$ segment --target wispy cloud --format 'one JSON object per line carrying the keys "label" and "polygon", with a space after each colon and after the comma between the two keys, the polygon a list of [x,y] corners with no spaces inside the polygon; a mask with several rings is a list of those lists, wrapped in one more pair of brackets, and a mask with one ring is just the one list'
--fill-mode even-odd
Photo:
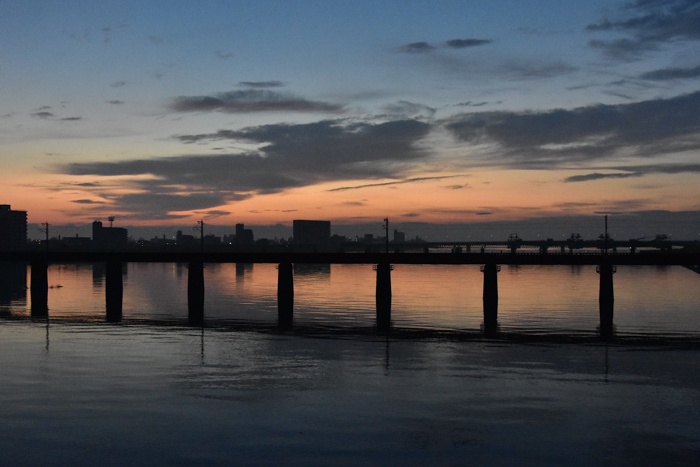
{"label": "wispy cloud", "polygon": [[460,114],[444,121],[446,128],[456,136],[458,140],[487,149],[490,162],[523,167],[553,168],[564,162],[584,162],[614,157],[621,155],[653,157],[680,151],[700,149],[700,92],[667,99],[658,99],[620,105],[595,105],[567,110],[562,109],[534,112],[513,112],[503,111]]}
{"label": "wispy cloud", "polygon": [[32,117],[44,119],[50,119],[55,117],[55,113],[44,111],[40,111],[42,112],[36,112],[31,114]]}
{"label": "wispy cloud", "polygon": [[72,200],[71,202],[79,204],[104,204],[104,201],[99,201],[88,199],[80,199],[76,200]]}
{"label": "wispy cloud", "polygon": [[700,77],[700,65],[692,68],[672,68],[660,69],[644,73],[640,75],[640,78],[645,80],[664,81],[682,79],[691,79]]}
{"label": "wispy cloud", "polygon": [[389,114],[394,115],[398,115],[404,117],[413,117],[424,116],[428,118],[432,117],[436,113],[437,109],[421,104],[405,101],[400,101],[396,103],[386,105],[381,109]]}
{"label": "wispy cloud", "polygon": [[493,42],[492,40],[482,39],[472,39],[454,39],[446,41],[445,44],[448,48],[459,49],[474,47],[485,45],[489,44]]}
{"label": "wispy cloud", "polygon": [[436,49],[436,47],[426,42],[413,42],[415,43],[410,43],[403,46],[398,47],[397,50],[399,52],[413,54],[417,54],[428,53]]}
{"label": "wispy cloud", "polygon": [[223,59],[228,59],[232,57],[233,57],[233,53],[227,52],[225,52],[221,50],[216,50],[214,53],[216,57]]}
{"label": "wispy cloud", "polygon": [[[454,39],[448,40],[441,45],[442,47],[450,49],[463,49],[476,47],[486,45],[491,43],[494,41],[487,39],[482,39],[468,38],[466,39]],[[438,49],[438,47],[424,41],[410,43],[399,47],[395,50],[402,53],[417,54],[423,54],[432,52]]]}
{"label": "wispy cloud", "polygon": [[209,96],[182,96],[175,98],[170,107],[177,112],[188,112],[217,111],[229,113],[245,113],[279,111],[292,112],[311,112],[334,113],[341,111],[344,106],[339,104],[317,101],[313,101],[289,95],[282,94],[266,90],[251,89],[245,90],[225,92]]}
{"label": "wispy cloud", "polygon": [[239,86],[251,88],[271,88],[284,87],[285,83],[281,81],[271,80],[273,81],[242,81],[238,83]]}
{"label": "wispy cloud", "polygon": [[563,182],[580,182],[604,179],[619,179],[640,177],[651,174],[666,174],[695,173],[700,174],[700,164],[689,164],[679,163],[677,164],[654,164],[611,168],[611,170],[617,170],[622,172],[614,173],[603,173],[597,172],[567,177]]}
{"label": "wispy cloud", "polygon": [[600,173],[596,172],[583,175],[579,175],[567,177],[564,181],[567,182],[579,182],[596,180],[605,179],[621,179],[633,177],[639,177],[643,175],[643,174],[637,172],[627,173]]}
{"label": "wispy cloud", "polygon": [[332,189],[325,190],[329,192],[343,191],[366,188],[370,187],[387,186],[395,185],[418,182],[432,180],[437,180],[461,177],[465,175],[453,175],[451,176],[421,177],[407,179],[395,181],[367,184],[355,186],[340,187]]}
{"label": "wispy cloud", "polygon": [[612,58],[623,60],[630,60],[639,58],[644,52],[658,50],[664,45],[673,41],[695,41],[700,40],[700,11],[697,0],[637,0],[625,3],[619,11],[616,18],[610,19],[606,18],[596,23],[588,25],[586,29],[591,32],[613,32],[626,34],[630,37],[609,40],[605,39],[596,39],[591,41],[590,45],[603,50]]}

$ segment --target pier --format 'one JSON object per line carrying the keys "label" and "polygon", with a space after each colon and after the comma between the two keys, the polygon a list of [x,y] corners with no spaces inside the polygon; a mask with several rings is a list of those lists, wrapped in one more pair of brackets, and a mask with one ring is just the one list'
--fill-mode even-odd
{"label": "pier", "polygon": [[601,338],[611,338],[614,333],[614,290],[613,277],[617,266],[678,265],[699,271],[700,251],[665,250],[633,254],[627,253],[551,253],[547,254],[491,253],[299,253],[135,252],[0,252],[0,261],[29,262],[31,269],[31,316],[48,316],[48,293],[47,268],[50,263],[105,263],[105,303],[107,321],[116,322],[121,320],[123,291],[122,278],[122,264],[132,262],[175,262],[188,264],[188,300],[189,320],[192,325],[201,325],[205,319],[204,300],[205,288],[204,263],[263,263],[278,264],[278,324],[281,329],[292,329],[294,321],[294,264],[372,264],[376,272],[376,326],[379,333],[388,333],[391,329],[391,303],[392,299],[391,272],[395,264],[422,264],[439,265],[470,264],[479,265],[483,275],[483,292],[484,336],[495,336],[498,331],[498,274],[501,265],[579,265],[595,267],[600,276],[599,297],[600,324],[598,328]]}

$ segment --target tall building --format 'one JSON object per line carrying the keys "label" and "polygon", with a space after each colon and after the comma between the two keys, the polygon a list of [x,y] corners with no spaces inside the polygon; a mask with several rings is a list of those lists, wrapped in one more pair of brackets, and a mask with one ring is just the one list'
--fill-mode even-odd
{"label": "tall building", "polygon": [[0,249],[6,250],[10,249],[20,249],[26,247],[27,241],[27,211],[17,211],[11,210],[11,205],[0,205]]}
{"label": "tall building", "polygon": [[294,243],[298,245],[324,245],[329,242],[331,233],[331,225],[330,221],[295,220],[293,220],[293,233]]}
{"label": "tall building", "polygon": [[108,227],[103,227],[102,222],[96,220],[92,225],[92,237],[93,245],[97,248],[104,248],[108,249],[123,248],[127,247],[128,236],[128,232],[126,228]]}
{"label": "tall building", "polygon": [[244,224],[240,223],[235,226],[236,231],[234,243],[239,244],[248,245],[254,243],[254,237],[252,229],[245,229]]}

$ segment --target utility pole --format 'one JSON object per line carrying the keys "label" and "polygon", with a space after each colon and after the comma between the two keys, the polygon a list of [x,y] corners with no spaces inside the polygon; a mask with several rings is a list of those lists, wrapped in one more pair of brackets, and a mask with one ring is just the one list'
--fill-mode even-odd
{"label": "utility pole", "polygon": [[386,235],[385,240],[386,238],[386,252],[388,255],[389,251],[389,220],[390,219],[386,218],[384,220],[384,225]]}
{"label": "utility pole", "polygon": [[200,231],[200,241],[201,253],[203,253],[204,247],[204,224],[203,220],[199,220],[198,223],[199,227],[196,228]]}
{"label": "utility pole", "polygon": [[47,222],[41,224],[46,235],[46,250],[47,254],[49,250],[49,228],[51,224],[50,224]]}

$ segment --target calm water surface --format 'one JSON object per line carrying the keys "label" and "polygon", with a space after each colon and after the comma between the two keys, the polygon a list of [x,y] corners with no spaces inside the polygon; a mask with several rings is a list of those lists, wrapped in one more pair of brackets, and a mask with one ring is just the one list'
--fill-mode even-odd
{"label": "calm water surface", "polygon": [[[700,454],[700,276],[683,268],[619,268],[615,278],[615,324],[620,340],[609,345],[592,339],[572,344],[546,338],[548,334],[594,337],[598,322],[597,297],[598,277],[593,267],[504,267],[499,274],[499,323],[504,334],[543,335],[544,339],[519,344],[511,340],[474,338],[482,325],[481,292],[483,277],[475,266],[397,266],[393,273],[393,325],[399,329],[447,330],[448,336],[388,338],[374,334],[374,273],[370,266],[309,266],[295,270],[295,325],[318,332],[276,331],[276,272],[274,265],[206,265],[205,327],[187,327],[187,267],[170,264],[129,264],[124,279],[124,310],[122,323],[105,323],[104,273],[98,265],[52,265],[49,270],[49,319],[31,319],[27,294],[3,292],[0,298],[0,420],[0,465],[265,465],[282,463],[292,465],[452,465],[475,464],[564,465],[696,465]],[[670,342],[634,339],[650,335],[671,338]]]}

